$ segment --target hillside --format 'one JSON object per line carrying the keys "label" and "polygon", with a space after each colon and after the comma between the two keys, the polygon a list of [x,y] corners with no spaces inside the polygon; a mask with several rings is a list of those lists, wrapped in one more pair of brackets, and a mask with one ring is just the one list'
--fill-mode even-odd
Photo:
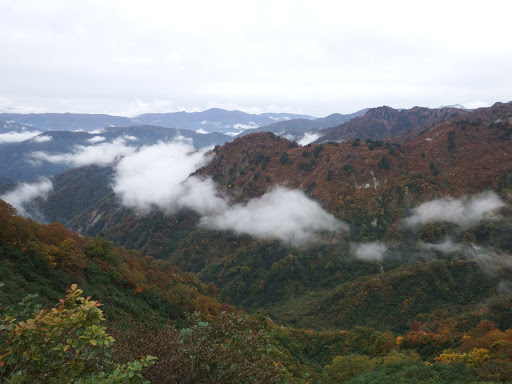
{"label": "hillside", "polygon": [[[73,169],[52,178],[53,189],[46,198],[34,201],[32,208],[45,215],[48,221],[57,220],[85,235],[98,235],[134,251],[113,248],[109,242],[101,239],[85,240],[54,223],[44,227],[16,216],[4,204],[2,234],[7,252],[4,275],[9,276],[9,303],[25,293],[48,286],[48,297],[55,297],[58,286],[70,283],[69,276],[78,277],[99,300],[105,300],[114,317],[123,315],[134,299],[140,311],[179,320],[188,310],[200,310],[218,317],[219,310],[233,305],[250,313],[262,313],[280,327],[276,337],[287,352],[286,364],[297,378],[311,375],[315,382],[331,374],[340,359],[366,359],[365,367],[372,367],[371,375],[391,376],[385,359],[401,362],[400,373],[411,369],[428,370],[425,375],[463,375],[471,383],[481,379],[498,381],[495,371],[505,378],[512,356],[507,346],[512,326],[510,291],[512,165],[510,158],[512,104],[501,104],[433,122],[443,116],[433,112],[429,124],[418,121],[431,110],[409,110],[412,127],[404,135],[388,140],[369,139],[301,146],[271,133],[250,134],[214,148],[206,157],[207,161],[178,187],[170,182],[164,189],[176,189],[179,197],[131,207],[117,190],[124,168],[118,163]],[[165,151],[184,151],[185,155],[161,166],[155,151],[135,184],[138,198],[159,190],[158,181],[175,172],[177,162],[196,162],[200,153],[174,145]],[[33,250],[52,259],[64,258],[65,263],[57,268],[32,262],[24,253]],[[303,238],[283,235],[282,228],[310,223],[315,236]],[[174,312],[183,303],[175,297],[177,285],[187,292],[185,309],[174,313],[165,303],[172,302]],[[150,189],[137,189],[149,171]],[[30,274],[23,275],[17,261],[30,265]],[[482,365],[473,366],[475,353],[484,354]],[[379,115],[398,122],[394,111]],[[71,265],[62,250],[65,245],[73,257]],[[127,163],[130,173],[136,171],[137,161]],[[231,221],[231,227],[213,223],[221,219]],[[190,206],[182,203],[185,198],[198,196]],[[441,365],[453,358],[463,365]],[[40,238],[57,239],[42,246]],[[150,291],[160,295],[145,299]],[[116,288],[97,289],[98,284]],[[127,339],[123,346],[137,345]],[[133,300],[125,295],[132,289]],[[308,214],[294,215],[304,209]],[[332,228],[320,225],[328,221]],[[116,292],[111,298],[105,292]]]}
{"label": "hillside", "polygon": [[230,137],[220,133],[200,134],[193,131],[182,129],[182,130],[152,126],[131,126],[129,127],[112,127],[106,128],[100,133],[95,134],[86,132],[54,131],[49,131],[42,133],[35,137],[18,143],[0,144],[0,173],[5,177],[9,177],[15,180],[28,181],[41,177],[46,177],[58,174],[74,167],[97,163],[104,164],[113,161],[117,156],[125,154],[137,148],[162,142],[167,142],[182,138],[189,139],[196,149],[222,144],[232,139]]}
{"label": "hillside", "polygon": [[148,113],[139,115],[132,118],[102,114],[54,113],[45,113],[39,114],[35,113],[27,114],[0,113],[0,132],[39,131],[76,131],[80,130],[89,132],[101,130],[110,127],[127,127],[141,125],[149,125],[177,129],[183,129],[196,131],[217,132],[228,133],[239,132],[247,128],[252,128],[264,125],[268,125],[278,121],[301,118],[302,119],[315,119],[311,116],[283,113],[273,113],[251,114],[239,111],[230,111],[217,108],[212,108],[206,111],[194,112]]}
{"label": "hillside", "polygon": [[416,132],[431,128],[441,122],[447,122],[449,119],[462,118],[470,113],[467,111],[453,108],[431,109],[419,107],[415,107],[411,109],[398,110],[385,106],[381,107],[369,109],[367,113],[348,122],[334,127],[324,129],[320,131],[321,138],[316,141],[319,143],[325,143],[331,141],[337,141],[337,142],[359,138],[364,140],[368,138],[375,140],[393,138],[406,133],[416,128]]}
{"label": "hillside", "polygon": [[357,117],[364,115],[369,109],[364,109],[354,113],[345,115],[337,113],[329,115],[325,117],[316,119],[307,119],[303,118],[299,119],[283,120],[266,126],[262,126],[258,128],[248,129],[238,135],[238,137],[253,133],[264,132],[271,132],[279,136],[285,137],[290,140],[298,141],[305,133],[324,129],[345,123]]}
{"label": "hillside", "polygon": [[[511,130],[509,124],[490,122],[489,117],[507,119],[510,114],[510,105],[499,105],[485,110],[477,110],[465,120],[451,120],[438,124],[401,145],[377,140],[322,144],[303,147],[269,133],[247,135],[215,148],[211,162],[196,172],[196,176],[213,178],[221,195],[229,196],[231,204],[245,203],[264,194],[274,186],[281,185],[304,191],[330,213],[348,224],[349,229],[327,236],[325,241],[303,248],[270,239],[258,239],[229,231],[207,230],[199,226],[202,216],[190,210],[168,213],[155,209],[142,214],[124,207],[107,185],[110,171],[105,170],[102,177],[95,169],[71,170],[66,177],[59,178],[44,210],[51,220],[60,219],[71,228],[90,235],[101,235],[127,247],[139,249],[146,254],[170,260],[184,270],[199,273],[203,280],[216,282],[227,301],[251,310],[261,307],[267,308],[277,320],[294,324],[297,320],[296,308],[289,306],[291,298],[310,301],[301,307],[310,314],[320,311],[337,289],[358,279],[379,273],[380,267],[370,259],[359,259],[356,251],[359,245],[380,241],[386,251],[376,260],[382,260],[385,273],[393,281],[395,268],[415,269],[414,263],[423,258],[437,258],[444,254],[422,248],[422,243],[440,244],[449,236],[455,244],[450,258],[463,256],[467,249],[456,244],[464,239],[491,252],[509,254],[511,245],[506,234],[510,225],[510,210],[502,210],[502,221],[497,225],[486,221],[476,222],[463,230],[450,223],[426,224],[419,228],[404,228],[404,221],[414,208],[426,202],[448,196],[462,199],[492,190],[506,200],[512,185],[509,153]],[[340,324],[331,317],[302,315],[301,326],[352,326],[356,324],[374,324],[374,318],[384,316],[383,311],[365,317],[355,305]],[[437,301],[439,293],[433,290],[425,300],[432,307],[418,307],[399,323],[391,319],[399,329],[404,329],[413,318],[450,302]],[[80,194],[66,192],[71,185],[81,186],[75,190],[97,190],[87,205],[80,202]],[[460,299],[461,312],[471,304],[474,294]],[[470,267],[460,279],[461,288],[473,273]],[[489,280],[489,290],[482,297],[491,295],[499,281]],[[397,300],[405,300],[406,296],[398,296]]]}

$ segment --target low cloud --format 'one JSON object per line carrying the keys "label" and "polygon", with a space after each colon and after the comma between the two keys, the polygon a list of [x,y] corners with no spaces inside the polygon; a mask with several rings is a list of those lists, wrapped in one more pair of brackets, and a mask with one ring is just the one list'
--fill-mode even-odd
{"label": "low cloud", "polygon": [[119,138],[109,143],[103,143],[96,145],[86,146],[80,145],[76,145],[71,153],[51,154],[39,151],[31,153],[29,160],[34,164],[41,161],[45,161],[57,164],[67,164],[74,167],[96,164],[101,166],[105,166],[123,157],[135,152],[135,148],[127,145],[125,139]]}
{"label": "low cloud", "polygon": [[102,136],[93,136],[93,137],[87,140],[87,142],[92,143],[97,143],[106,141],[106,138]]}
{"label": "low cloud", "polygon": [[405,219],[405,224],[412,227],[421,225],[427,223],[442,221],[459,225],[464,226],[473,224],[485,218],[490,218],[491,212],[506,205],[494,192],[487,192],[477,196],[468,197],[461,199],[446,198],[430,201],[422,204],[414,209],[412,215]]}
{"label": "low cloud", "polygon": [[315,141],[321,137],[321,135],[317,133],[311,133],[307,132],[309,133],[305,133],[303,137],[299,140],[297,142],[299,145],[304,146],[311,143]]}
{"label": "low cloud", "polygon": [[441,251],[439,252],[446,254],[456,252],[461,250],[462,248],[462,244],[454,243],[452,239],[451,238],[447,238],[441,243],[421,243],[420,247],[425,249]]}
{"label": "low cloud", "polygon": [[[487,273],[492,274],[495,272],[497,267],[511,267],[512,263],[509,256],[498,250],[492,247],[479,245],[472,243],[454,243],[449,237],[441,243],[424,243],[420,245],[420,249],[427,251],[435,250],[445,254],[454,254],[459,257],[474,261],[479,265],[481,269]],[[435,254],[422,255],[428,259],[435,258]]]}
{"label": "low cloud", "polygon": [[43,132],[37,131],[30,131],[16,132],[12,132],[4,133],[0,133],[0,144],[5,143],[16,143],[31,139],[41,134]]}
{"label": "low cloud", "polygon": [[301,191],[288,189],[284,187],[277,187],[260,197],[251,200],[245,204],[239,204],[229,207],[219,214],[203,217],[201,221],[201,225],[208,228],[232,231],[238,234],[246,234],[259,238],[276,238],[288,243],[301,244],[314,239],[317,233],[329,231],[336,231],[349,228],[322,209],[318,203],[310,199]]}
{"label": "low cloud", "polygon": [[512,292],[512,281],[508,280],[501,280],[497,286],[497,293],[502,296],[509,296]]}
{"label": "low cloud", "polygon": [[51,136],[44,135],[40,135],[33,138],[32,141],[39,143],[48,142],[53,140],[53,137]]}
{"label": "low cloud", "polygon": [[244,130],[257,128],[260,126],[254,122],[250,122],[247,124],[240,124],[242,123],[235,124],[231,127],[235,128],[233,129]]}
{"label": "low cloud", "polygon": [[205,150],[195,150],[189,140],[180,142],[162,143],[142,149],[121,159],[115,168],[115,175],[113,181],[113,190],[120,198],[123,205],[146,213],[155,207],[170,213],[183,209],[191,209],[201,215],[200,225],[206,228],[250,235],[257,238],[278,239],[288,243],[299,245],[316,238],[318,233],[337,231],[348,227],[322,209],[318,203],[308,198],[302,191],[292,190],[282,187],[277,187],[259,198],[253,199],[246,203],[231,205],[226,197],[220,195],[212,178],[202,178],[189,175],[206,164],[210,160]]}
{"label": "low cloud", "polygon": [[27,204],[39,197],[46,197],[48,193],[53,190],[53,184],[49,179],[45,178],[35,182],[18,184],[15,189],[0,196],[0,198],[15,207],[19,214],[26,217],[32,217],[27,210]]}
{"label": "low cloud", "polygon": [[370,261],[381,261],[388,248],[385,244],[378,242],[373,242],[369,243],[352,244],[351,249],[356,258],[363,260]]}
{"label": "low cloud", "polygon": [[[117,165],[113,185],[114,192],[120,196],[123,205],[141,210],[147,210],[154,206],[166,210],[175,210],[184,206],[179,201],[186,201],[185,190],[190,194],[190,188],[183,184],[189,175],[207,163],[209,159],[205,155],[205,150],[196,151],[190,142],[182,141],[167,143],[161,143],[144,148],[121,159]],[[201,185],[205,190],[209,190],[208,186]]]}

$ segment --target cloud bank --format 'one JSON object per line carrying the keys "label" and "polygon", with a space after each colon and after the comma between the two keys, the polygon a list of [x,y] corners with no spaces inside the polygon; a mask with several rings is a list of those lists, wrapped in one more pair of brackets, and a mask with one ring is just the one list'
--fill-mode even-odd
{"label": "cloud bank", "polygon": [[[497,267],[501,266],[506,267],[510,267],[512,263],[509,256],[492,247],[479,245],[472,243],[454,243],[451,238],[447,238],[441,243],[425,243],[420,245],[420,248],[431,251],[434,250],[438,251],[444,254],[448,254],[457,252],[457,255],[466,259],[475,261],[480,267],[484,271],[488,273],[494,273]],[[429,255],[431,258],[433,255]]]}
{"label": "cloud bank", "polygon": [[106,138],[103,136],[94,136],[91,138],[86,140],[88,141],[88,142],[93,144],[106,141]]}
{"label": "cloud bank", "polygon": [[[116,172],[113,182],[113,191],[120,196],[123,205],[141,210],[147,210],[154,206],[169,211],[175,210],[187,206],[187,201],[196,197],[201,200],[203,196],[197,196],[196,188],[203,193],[211,195],[213,188],[208,181],[203,182],[196,180],[183,184],[189,175],[207,163],[209,158],[205,156],[205,150],[196,151],[190,143],[185,141],[177,141],[169,143],[161,143],[144,148],[121,159],[115,168]],[[199,201],[190,201],[191,208],[203,204]]]}
{"label": "cloud bank", "polygon": [[348,229],[346,225],[338,221],[335,217],[324,211],[318,203],[307,198],[302,191],[292,190],[282,187],[278,187],[258,198],[253,199],[245,204],[240,204],[229,207],[219,214],[203,217],[201,221],[201,225],[208,228],[233,231],[238,234],[246,234],[259,238],[276,238],[288,243],[301,244],[314,239],[316,233],[328,231],[337,231],[343,229]]}
{"label": "cloud bank", "polygon": [[135,148],[126,145],[126,140],[123,138],[117,138],[111,142],[88,146],[76,145],[71,153],[51,154],[39,151],[32,152],[30,156],[30,161],[35,164],[42,161],[58,164],[67,164],[74,167],[96,164],[101,166],[105,166],[123,157],[135,152]]}
{"label": "cloud bank", "polygon": [[462,244],[456,243],[455,244],[451,238],[447,238],[441,243],[421,243],[420,246],[421,248],[431,250],[436,250],[441,252],[442,253],[446,254],[456,252],[461,250],[462,248]]}
{"label": "cloud bank", "polygon": [[352,244],[351,249],[356,258],[363,260],[370,261],[380,261],[383,259],[384,255],[388,248],[386,245],[379,242],[373,242],[369,243]]}
{"label": "cloud bank", "polygon": [[30,131],[16,132],[12,132],[4,133],[0,133],[0,144],[7,143],[16,143],[31,139],[41,134],[43,132],[37,131]]}
{"label": "cloud bank", "polygon": [[306,132],[303,137],[299,140],[297,142],[299,145],[304,146],[311,143],[315,141],[321,137],[321,135],[317,133],[312,133]]}
{"label": "cloud bank", "polygon": [[17,212],[21,215],[27,217],[31,216],[27,210],[26,205],[37,197],[46,197],[48,193],[53,190],[53,184],[49,179],[45,178],[35,182],[18,184],[14,190],[0,196],[0,198],[16,208]]}
{"label": "cloud bank", "polygon": [[464,226],[473,224],[485,218],[490,217],[490,213],[495,210],[504,206],[506,204],[493,192],[487,192],[477,196],[467,197],[463,199],[444,198],[431,201],[422,204],[414,209],[412,215],[405,219],[405,224],[412,227],[418,226],[427,223],[442,221],[459,225]]}
{"label": "cloud bank", "polygon": [[303,192],[280,187],[274,189],[259,198],[253,199],[246,203],[231,205],[226,197],[220,196],[212,179],[188,176],[206,164],[210,160],[205,150],[195,150],[189,141],[162,143],[141,149],[137,152],[126,156],[116,165],[112,188],[120,198],[123,205],[140,211],[144,213],[155,207],[171,213],[181,209],[191,209],[201,215],[200,225],[205,228],[227,231],[232,231],[237,234],[245,234],[258,238],[278,239],[284,242],[298,245],[314,239],[318,233],[345,229],[348,227],[323,210],[318,203],[306,197]]}
{"label": "cloud bank", "polygon": [[41,135],[33,138],[32,141],[39,143],[48,142],[53,140],[53,136]]}

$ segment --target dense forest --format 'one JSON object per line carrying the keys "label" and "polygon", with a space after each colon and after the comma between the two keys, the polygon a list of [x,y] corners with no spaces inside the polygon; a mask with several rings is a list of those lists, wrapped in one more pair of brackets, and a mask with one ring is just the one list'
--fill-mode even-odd
{"label": "dense forest", "polygon": [[[72,377],[74,382],[243,383],[463,383],[512,382],[512,263],[511,154],[512,104],[498,104],[493,107],[460,114],[413,109],[406,113],[377,109],[329,131],[329,137],[376,124],[377,118],[393,137],[365,137],[302,146],[270,133],[249,134],[212,150],[207,164],[194,171],[193,178],[214,182],[219,196],[230,204],[219,216],[208,216],[192,206],[168,211],[155,206],[143,211],[126,207],[110,187],[118,170],[112,166],[78,168],[54,177],[54,191],[29,207],[49,220],[47,225],[19,216],[12,205],[0,203],[0,380],[7,382],[59,382]],[[272,204],[281,194],[289,200],[275,205],[274,211],[294,200],[332,227],[320,226],[313,236],[282,234],[287,215],[280,215],[273,235],[215,224],[234,212],[266,212],[261,202]],[[296,218],[308,222],[311,218],[303,215]]]}

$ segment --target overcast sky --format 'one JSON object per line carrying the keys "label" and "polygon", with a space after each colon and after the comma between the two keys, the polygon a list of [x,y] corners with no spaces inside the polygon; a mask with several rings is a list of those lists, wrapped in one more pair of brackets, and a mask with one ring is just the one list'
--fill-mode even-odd
{"label": "overcast sky", "polygon": [[334,112],[350,113],[363,108],[387,105],[397,108],[407,108],[417,105],[431,107],[454,104],[476,107],[512,100],[512,1],[321,1],[244,0],[172,1],[56,0],[52,1],[0,0],[0,112],[77,112],[134,115],[147,112],[193,111],[216,107],[254,112],[293,112],[324,116]]}

